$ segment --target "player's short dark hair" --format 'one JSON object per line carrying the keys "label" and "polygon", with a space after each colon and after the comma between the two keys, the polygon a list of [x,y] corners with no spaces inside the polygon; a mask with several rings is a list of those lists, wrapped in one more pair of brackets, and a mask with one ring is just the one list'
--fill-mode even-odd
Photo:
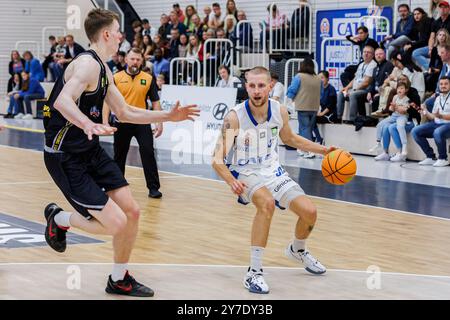
{"label": "player's short dark hair", "polygon": [[149,21],[148,19],[142,19],[142,24],[146,24],[150,22]]}
{"label": "player's short dark hair", "polygon": [[403,7],[405,7],[409,12],[410,10],[410,8],[408,4],[400,4],[397,9],[398,10]]}
{"label": "player's short dark hair", "polygon": [[47,38],[50,40],[56,40],[56,37],[52,35],[51,35]]}
{"label": "player's short dark hair", "polygon": [[88,38],[92,43],[98,40],[98,35],[101,30],[106,27],[110,26],[115,19],[118,23],[120,21],[119,17],[115,12],[99,8],[98,9],[94,9],[89,12],[85,20],[84,25],[85,31]]}
{"label": "player's short dark hair", "polygon": [[212,7],[219,7],[220,9],[220,4],[216,2],[212,4]]}
{"label": "player's short dark hair", "polygon": [[444,76],[440,78],[439,81],[443,80],[447,80],[450,81],[450,77],[448,76]]}
{"label": "player's short dark hair", "polygon": [[319,73],[319,74],[323,74],[324,77],[328,79],[329,79],[329,72],[325,70],[321,70]]}
{"label": "player's short dark hair", "polygon": [[220,65],[218,69],[219,71],[223,69],[227,71],[228,74],[230,74],[230,70],[228,66],[224,65]]}

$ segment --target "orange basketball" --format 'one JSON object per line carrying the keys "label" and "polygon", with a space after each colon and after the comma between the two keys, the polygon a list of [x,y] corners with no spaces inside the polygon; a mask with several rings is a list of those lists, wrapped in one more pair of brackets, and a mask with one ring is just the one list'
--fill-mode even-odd
{"label": "orange basketball", "polygon": [[337,149],[327,154],[324,158],[322,162],[322,173],[326,181],[332,184],[337,185],[343,185],[351,181],[356,174],[357,166],[355,160],[350,153],[346,151],[341,149]]}

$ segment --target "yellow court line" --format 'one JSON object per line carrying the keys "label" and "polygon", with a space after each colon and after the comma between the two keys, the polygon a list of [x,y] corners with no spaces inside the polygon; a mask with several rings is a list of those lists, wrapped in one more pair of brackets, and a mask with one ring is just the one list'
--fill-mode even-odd
{"label": "yellow court line", "polygon": [[4,127],[8,129],[16,130],[20,131],[24,131],[38,133],[45,133],[45,130],[41,129],[37,129],[22,127],[10,125],[6,125],[5,123]]}

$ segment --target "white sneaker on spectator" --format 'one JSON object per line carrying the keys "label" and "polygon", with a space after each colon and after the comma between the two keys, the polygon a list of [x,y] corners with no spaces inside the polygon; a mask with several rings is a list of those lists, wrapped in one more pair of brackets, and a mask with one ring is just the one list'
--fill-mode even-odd
{"label": "white sneaker on spectator", "polygon": [[427,158],[423,160],[418,163],[420,165],[424,166],[429,165],[433,165],[436,161],[430,158]]}
{"label": "white sneaker on spectator", "polygon": [[392,157],[391,156],[390,161],[393,162],[402,162],[406,161],[406,155],[404,155],[401,153],[397,153]]}
{"label": "white sneaker on spectator", "polygon": [[13,119],[21,119],[25,116],[24,115],[23,113],[19,113],[13,117],[15,118]]}
{"label": "white sneaker on spectator", "polygon": [[448,160],[442,159],[438,159],[433,165],[433,167],[444,167],[449,165],[450,164]]}
{"label": "white sneaker on spectator", "polygon": [[315,157],[315,154],[311,152],[309,152],[307,153],[303,156],[305,159],[311,159]]}
{"label": "white sneaker on spectator", "polygon": [[380,142],[378,142],[375,146],[370,149],[369,150],[370,153],[380,153],[378,152],[382,151],[382,147]]}
{"label": "white sneaker on spectator", "polygon": [[26,114],[21,118],[24,120],[29,120],[33,119],[33,115],[31,114]]}
{"label": "white sneaker on spectator", "polygon": [[376,161],[389,161],[390,159],[390,155],[388,153],[384,152],[380,154],[373,159]]}
{"label": "white sneaker on spectator", "polygon": [[301,151],[303,150],[298,149],[297,148],[297,152],[299,156],[303,157],[308,153],[306,152]]}

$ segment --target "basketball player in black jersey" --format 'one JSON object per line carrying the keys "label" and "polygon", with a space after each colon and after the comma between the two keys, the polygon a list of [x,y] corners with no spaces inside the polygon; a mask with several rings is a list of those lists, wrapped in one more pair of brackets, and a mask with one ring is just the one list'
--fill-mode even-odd
{"label": "basketball player in black jersey", "polygon": [[179,102],[170,112],[160,111],[150,111],[129,106],[114,84],[113,77],[105,62],[113,53],[117,52],[121,36],[118,16],[111,11],[100,9],[90,11],[85,21],[84,27],[91,44],[90,50],[77,56],[68,66],[64,73],[56,82],[44,111],[45,143],[44,162],[51,176],[66,198],[77,212],[73,213],[65,211],[52,202],[45,209],[47,224],[45,235],[47,243],[57,252],[64,252],[66,248],[66,233],[69,227],[75,227],[94,234],[113,235],[114,263],[113,271],[107,282],[106,292],[116,294],[144,297],[154,296],[153,290],[139,283],[129,274],[127,266],[137,233],[140,210],[120,169],[99,145],[99,135],[112,135],[116,129],[102,123],[102,106],[105,101],[121,122],[144,124],[156,122],[191,120],[200,113],[196,106],[179,107]]}

